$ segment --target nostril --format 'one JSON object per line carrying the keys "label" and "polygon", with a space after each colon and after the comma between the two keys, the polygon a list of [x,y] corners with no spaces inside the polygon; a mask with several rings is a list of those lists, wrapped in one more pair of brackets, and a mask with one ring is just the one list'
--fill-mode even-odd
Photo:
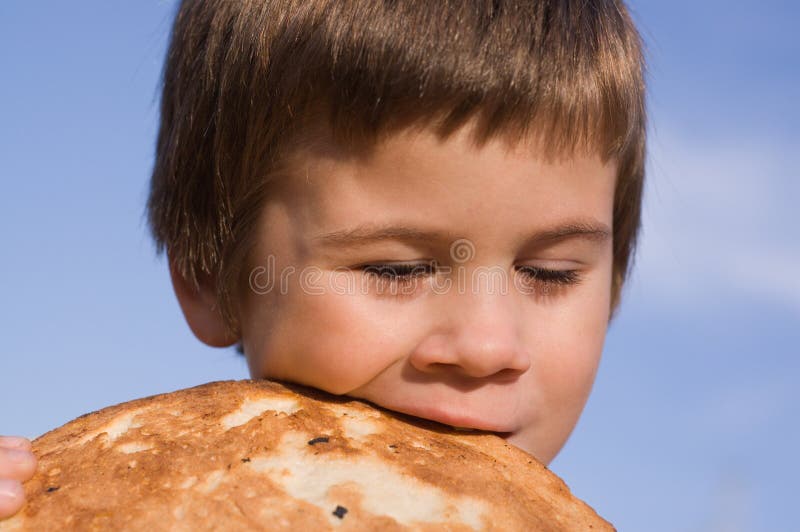
{"label": "nostril", "polygon": [[512,381],[518,378],[530,368],[530,361],[525,357],[521,356],[492,358],[484,356],[461,353],[453,357],[451,362],[447,357],[435,357],[411,356],[411,363],[417,370],[430,374],[454,374],[465,378],[482,379],[500,382]]}
{"label": "nostril", "polygon": [[457,338],[444,335],[430,336],[414,348],[409,357],[409,362],[414,368],[423,373],[444,375],[449,374],[472,379],[485,379],[503,381],[516,379],[530,368],[531,361],[527,351],[516,338],[506,336],[496,337],[500,333],[496,327],[487,333],[470,328]]}
{"label": "nostril", "polygon": [[462,375],[466,375],[462,367],[456,364],[437,362],[430,362],[423,364],[411,364],[417,369],[424,373],[435,375],[457,374]]}
{"label": "nostril", "polygon": [[527,369],[519,369],[506,367],[497,371],[496,367],[464,364],[448,364],[443,366],[440,371],[455,373],[465,378],[476,379],[487,382],[501,383],[512,382],[517,379],[525,373]]}
{"label": "nostril", "polygon": [[502,370],[501,370],[491,376],[490,379],[497,382],[509,382],[513,381],[517,379],[525,373],[525,370],[507,368]]}

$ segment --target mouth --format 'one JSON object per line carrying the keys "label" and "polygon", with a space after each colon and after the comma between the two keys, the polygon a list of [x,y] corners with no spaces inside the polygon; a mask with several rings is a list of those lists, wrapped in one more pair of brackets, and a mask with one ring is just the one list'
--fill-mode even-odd
{"label": "mouth", "polygon": [[424,419],[437,422],[459,432],[488,432],[493,433],[505,438],[511,435],[513,431],[508,425],[495,421],[465,414],[461,414],[437,408],[424,407],[420,408],[414,407],[390,407],[391,409],[405,414]]}
{"label": "mouth", "polygon": [[490,433],[498,436],[504,439],[508,439],[510,437],[514,434],[512,431],[503,431],[487,430],[475,428],[467,427],[462,427],[450,425],[446,425],[450,428],[458,432],[469,433]]}

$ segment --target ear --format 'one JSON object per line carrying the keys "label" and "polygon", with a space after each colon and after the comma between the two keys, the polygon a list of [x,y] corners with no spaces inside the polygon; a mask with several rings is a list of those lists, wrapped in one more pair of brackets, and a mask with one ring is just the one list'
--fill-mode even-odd
{"label": "ear", "polygon": [[216,301],[214,279],[208,276],[199,279],[200,286],[199,291],[179,273],[174,262],[170,261],[170,272],[173,288],[185,318],[194,335],[202,342],[212,347],[227,347],[236,343],[239,339],[229,335]]}

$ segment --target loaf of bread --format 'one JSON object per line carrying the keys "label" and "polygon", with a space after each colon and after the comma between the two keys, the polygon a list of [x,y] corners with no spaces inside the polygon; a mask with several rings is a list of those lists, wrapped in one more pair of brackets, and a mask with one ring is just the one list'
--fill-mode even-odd
{"label": "loaf of bread", "polygon": [[390,412],[368,403],[295,385],[262,380],[216,382],[112,406],[78,418],[34,440],[33,449],[40,461],[36,475],[24,485],[28,501],[20,514],[0,523],[0,531],[17,530],[335,530],[502,531],[613,530],[612,526],[570,493],[563,481],[528,454],[493,434],[474,431],[458,431],[437,423]]}

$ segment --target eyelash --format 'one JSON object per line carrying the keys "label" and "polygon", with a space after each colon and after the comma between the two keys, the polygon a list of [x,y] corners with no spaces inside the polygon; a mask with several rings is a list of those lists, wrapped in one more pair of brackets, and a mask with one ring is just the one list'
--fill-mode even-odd
{"label": "eyelash", "polygon": [[416,277],[433,273],[433,264],[370,264],[362,267],[365,274],[380,280],[399,283],[408,282],[412,280]]}
{"label": "eyelash", "polygon": [[[362,267],[366,275],[373,277],[379,280],[398,284],[407,283],[420,276],[433,273],[434,264],[374,264]],[[527,283],[540,283],[547,286],[556,287],[562,287],[579,284],[582,279],[577,270],[555,270],[530,266],[522,266],[517,271],[523,274]]]}
{"label": "eyelash", "polygon": [[554,270],[529,266],[523,266],[518,269],[530,280],[542,282],[546,284],[560,286],[577,285],[581,280],[581,275],[575,270]]}

